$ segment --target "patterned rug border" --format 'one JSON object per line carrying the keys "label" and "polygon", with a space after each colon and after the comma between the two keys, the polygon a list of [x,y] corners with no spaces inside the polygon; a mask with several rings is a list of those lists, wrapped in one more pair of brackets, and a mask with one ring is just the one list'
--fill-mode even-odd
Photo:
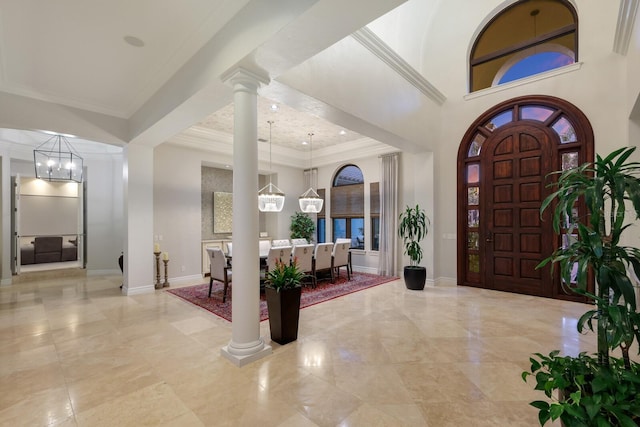
{"label": "patterned rug border", "polygon": [[[349,282],[344,274],[333,283],[321,281],[316,289],[304,287],[301,302],[301,309],[309,307],[390,282],[398,279],[398,277],[382,276],[368,273],[354,272]],[[221,282],[214,281],[213,289],[211,298],[206,297],[208,290],[208,282],[200,284],[164,290],[168,293],[187,303],[194,305],[231,323],[231,286],[229,289],[226,303],[221,303],[223,286]],[[269,319],[264,294],[261,292],[260,307],[260,322]],[[198,291],[202,292],[199,299]]]}

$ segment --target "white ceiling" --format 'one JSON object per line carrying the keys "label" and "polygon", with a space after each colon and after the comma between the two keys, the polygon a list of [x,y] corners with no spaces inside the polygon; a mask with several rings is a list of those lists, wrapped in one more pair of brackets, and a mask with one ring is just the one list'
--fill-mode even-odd
{"label": "white ceiling", "polygon": [[[254,3],[251,10],[266,6],[259,0],[112,0],[108,2],[96,0],[0,0],[0,91],[20,96],[132,121],[177,73],[184,72],[213,39],[225,30],[225,25],[242,20],[247,4]],[[293,157],[302,155],[310,149],[301,143],[313,131],[313,151],[355,141],[360,151],[363,143],[381,144],[357,133],[311,114],[303,113],[276,101],[279,108],[275,113],[270,108],[274,101],[259,97],[258,139],[269,140],[267,120],[273,120],[272,143],[292,152]],[[233,124],[233,104],[226,103],[220,109],[212,111],[204,120],[194,120],[185,133],[193,129],[205,134],[210,131],[212,138],[231,140]],[[301,13],[316,16],[327,15],[322,9],[326,3],[333,8],[331,0],[284,0],[273,3],[273,8],[283,7],[281,11],[274,12],[271,20],[265,17],[265,34],[271,21],[278,19],[292,19],[287,14]],[[15,136],[13,143],[36,144],[39,135]],[[322,38],[328,40],[332,31],[342,30],[337,16],[324,18],[337,22],[334,28],[327,27]],[[90,141],[79,139],[75,144],[92,151]],[[400,4],[403,0],[386,0],[378,3]],[[259,34],[260,28],[254,24],[250,27]],[[282,67],[286,60],[280,60],[276,67]],[[313,39],[303,41],[313,46]],[[5,138],[12,132],[4,132]],[[133,40],[133,45],[124,39]]]}
{"label": "white ceiling", "polygon": [[[127,119],[146,101],[237,12],[246,4],[247,0],[109,0],[59,0],[53,1],[31,0],[1,0],[0,5],[1,69],[0,90]],[[127,36],[133,36],[145,42],[143,47],[132,46],[123,39]]]}

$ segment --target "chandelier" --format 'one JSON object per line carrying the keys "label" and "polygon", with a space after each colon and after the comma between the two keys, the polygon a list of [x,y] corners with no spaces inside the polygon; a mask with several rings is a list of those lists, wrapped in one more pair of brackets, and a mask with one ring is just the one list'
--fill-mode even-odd
{"label": "chandelier", "polygon": [[80,183],[83,179],[83,159],[77,153],[68,140],[62,135],[57,134],[52,136],[34,150],[34,161],[36,178],[52,181],[72,181]]}
{"label": "chandelier", "polygon": [[313,179],[312,156],[312,139],[313,133],[309,133],[310,157],[310,180],[311,184],[310,188],[299,197],[299,206],[302,212],[307,213],[318,213],[322,210],[323,204],[323,199],[319,197],[318,193],[313,189]]}
{"label": "chandelier", "polygon": [[271,134],[271,130],[273,121],[268,121],[269,127],[269,184],[259,190],[258,197],[258,207],[261,212],[278,212],[282,211],[284,205],[285,197],[284,193],[276,186],[271,181],[272,171]]}

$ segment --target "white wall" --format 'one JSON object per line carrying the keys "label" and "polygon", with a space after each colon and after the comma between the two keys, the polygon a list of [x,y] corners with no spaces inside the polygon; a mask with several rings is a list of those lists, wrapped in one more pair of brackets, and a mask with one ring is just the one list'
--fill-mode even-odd
{"label": "white wall", "polygon": [[[160,243],[162,252],[169,252],[169,280],[185,280],[201,274],[201,165],[220,165],[220,158],[213,153],[182,148],[169,144],[162,144],[154,149],[154,236],[162,236]],[[289,238],[290,217],[298,208],[298,197],[303,191],[302,170],[274,164],[273,169],[275,173],[273,181],[286,194],[284,210],[279,213],[266,213],[266,228],[270,238]],[[266,170],[266,166],[261,163],[260,168]]]}
{"label": "white wall", "polygon": [[[628,116],[626,104],[626,58],[611,52],[613,40],[609,37],[617,17],[617,9],[606,2],[581,2],[579,10],[580,18],[580,55],[581,67],[574,71],[548,78],[534,77],[499,88],[489,89],[467,96],[467,61],[468,49],[475,29],[484,15],[478,14],[475,22],[466,22],[461,26],[456,26],[457,31],[447,43],[425,44],[425,59],[423,67],[448,98],[442,109],[442,125],[434,153],[435,182],[434,245],[438,250],[435,267],[436,277],[456,278],[456,240],[448,238],[456,235],[456,194],[457,151],[463,136],[469,125],[482,113],[502,101],[520,96],[536,94],[555,96],[573,103],[587,115],[594,129],[596,151],[604,153],[628,144]],[[449,23],[433,21],[432,31],[447,35],[451,30]],[[482,7],[485,14],[501,2],[495,1],[473,3],[473,7]],[[441,2],[442,13],[454,14],[458,2]],[[470,13],[464,13],[465,20],[474,16]],[[434,61],[427,58],[442,58],[442,61]]]}
{"label": "white wall", "polygon": [[87,231],[86,243],[87,251],[87,269],[89,274],[112,273],[120,274],[118,263],[118,258],[124,249],[123,173],[123,163],[122,154],[95,156],[84,158],[87,171],[85,181],[87,197],[86,203],[87,209],[85,220]]}

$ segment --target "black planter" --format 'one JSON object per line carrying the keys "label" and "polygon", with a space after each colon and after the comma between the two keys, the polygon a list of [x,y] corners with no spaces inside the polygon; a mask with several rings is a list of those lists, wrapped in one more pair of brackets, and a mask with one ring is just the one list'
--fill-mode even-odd
{"label": "black planter", "polygon": [[419,266],[404,266],[404,278],[407,289],[414,290],[423,290],[425,285],[426,279],[426,268]]}
{"label": "black planter", "polygon": [[266,287],[265,292],[269,317],[269,322],[272,342],[273,341],[283,345],[296,340],[298,329],[301,291],[301,287],[290,289],[285,289],[278,292],[274,289]]}

